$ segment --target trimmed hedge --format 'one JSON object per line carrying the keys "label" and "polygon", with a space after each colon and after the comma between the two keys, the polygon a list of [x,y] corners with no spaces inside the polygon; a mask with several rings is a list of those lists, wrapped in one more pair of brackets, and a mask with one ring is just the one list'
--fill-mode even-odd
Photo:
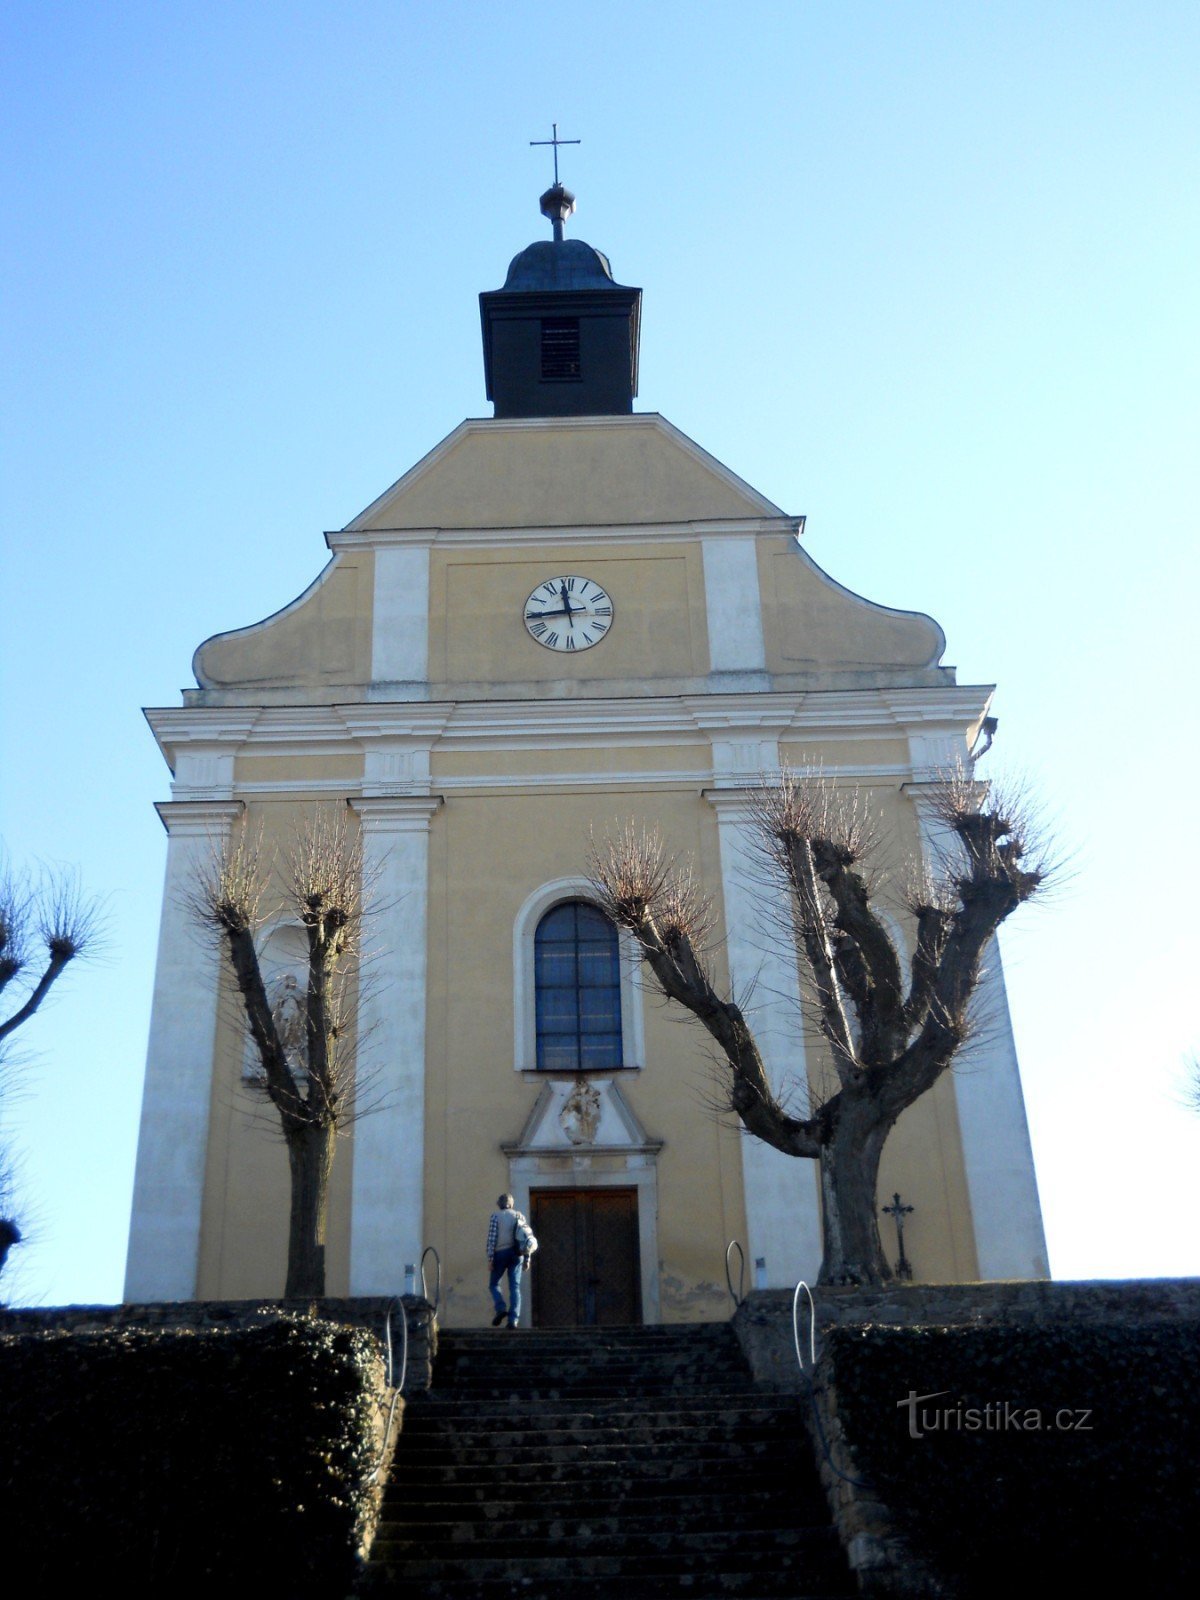
{"label": "trimmed hedge", "polygon": [[0,1338],[0,1420],[6,1565],[32,1583],[111,1577],[128,1593],[178,1592],[222,1580],[241,1594],[257,1584],[269,1596],[344,1595],[353,1579],[377,1452],[376,1423],[384,1393],[378,1342],[367,1332],[296,1316],[280,1316],[256,1326],[230,1329],[129,1329],[91,1334],[44,1333]]}
{"label": "trimmed hedge", "polygon": [[[1168,1595],[1195,1593],[1200,1578],[1198,1465],[1200,1458],[1200,1345],[1195,1324],[1163,1321],[1131,1326],[846,1327],[827,1331],[824,1343],[839,1414],[862,1476],[894,1511],[899,1528],[963,1596],[1009,1594],[1056,1582],[1087,1592]],[[932,1396],[917,1407],[905,1403],[911,1394]]]}

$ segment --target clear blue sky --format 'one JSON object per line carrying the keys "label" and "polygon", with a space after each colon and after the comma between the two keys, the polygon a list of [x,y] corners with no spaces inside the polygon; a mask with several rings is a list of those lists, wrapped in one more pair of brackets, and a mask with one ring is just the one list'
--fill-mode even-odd
{"label": "clear blue sky", "polygon": [[660,411],[808,526],[808,549],[837,579],[873,598],[937,616],[962,681],[999,683],[996,765],[1029,773],[1073,854],[1072,875],[1054,903],[1018,916],[1003,940],[1053,1267],[1059,1277],[1200,1271],[1200,1119],[1178,1103],[1185,1056],[1197,1048],[1196,655],[1199,11],[1193,3],[579,4],[85,3],[10,3],[0,99],[4,130],[3,833],[14,861],[72,863],[111,907],[108,959],[74,973],[22,1040],[23,1065],[0,1110],[31,1236],[11,1292],[28,1302],[119,1299],[165,847],[153,806],[169,783],[139,707],[176,703],[198,641],[271,612],[304,588],[325,561],[322,531],[345,523],[466,415],[485,415],[476,297],[545,226],[537,214],[551,120],[585,143],[565,153],[564,176],[580,198],[573,231],[610,254],[618,279],[645,287],[641,408]]}

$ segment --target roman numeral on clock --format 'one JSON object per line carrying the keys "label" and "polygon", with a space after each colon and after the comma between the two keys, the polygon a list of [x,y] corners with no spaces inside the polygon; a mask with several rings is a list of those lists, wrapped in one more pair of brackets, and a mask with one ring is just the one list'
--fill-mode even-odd
{"label": "roman numeral on clock", "polygon": [[610,597],[596,581],[577,574],[562,574],[550,579],[542,580],[525,601],[522,611],[522,620],[530,636],[540,645],[564,653],[582,653],[602,641],[611,626],[614,608]]}

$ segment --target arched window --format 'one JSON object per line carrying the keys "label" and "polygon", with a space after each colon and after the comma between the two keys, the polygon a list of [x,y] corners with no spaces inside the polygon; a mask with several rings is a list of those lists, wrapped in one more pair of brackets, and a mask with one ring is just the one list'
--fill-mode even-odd
{"label": "arched window", "polygon": [[536,1061],[540,1071],[602,1071],[622,1067],[620,958],[616,928],[598,908],[581,899],[558,904],[541,918],[535,933]]}

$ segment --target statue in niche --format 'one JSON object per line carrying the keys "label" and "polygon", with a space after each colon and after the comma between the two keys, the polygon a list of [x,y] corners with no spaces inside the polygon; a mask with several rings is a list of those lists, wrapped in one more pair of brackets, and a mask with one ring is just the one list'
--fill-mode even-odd
{"label": "statue in niche", "polygon": [[594,1143],[599,1126],[602,1108],[600,1091],[585,1079],[581,1079],[564,1102],[559,1115],[560,1125],[569,1141],[575,1145],[589,1145]]}
{"label": "statue in niche", "polygon": [[273,1019],[293,1078],[300,1082],[307,1070],[307,1021],[305,1000],[295,975],[289,973],[277,984],[272,1010]]}

